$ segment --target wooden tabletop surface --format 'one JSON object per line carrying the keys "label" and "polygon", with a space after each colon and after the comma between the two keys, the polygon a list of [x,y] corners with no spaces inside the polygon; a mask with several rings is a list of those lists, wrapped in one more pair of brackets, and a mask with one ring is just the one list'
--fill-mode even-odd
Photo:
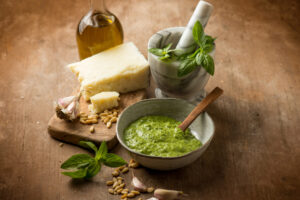
{"label": "wooden tabletop surface", "polygon": [[[158,187],[182,190],[188,194],[190,200],[238,199],[281,200],[299,199],[300,193],[300,34],[300,2],[296,0],[283,1],[253,0],[242,1],[238,0],[216,1],[209,1],[216,7],[205,31],[209,34],[217,37],[216,66],[216,74],[208,81],[207,92],[219,85],[224,91],[224,95],[207,109],[216,123],[215,137],[204,155],[190,166],[170,172],[159,172],[141,168],[135,172],[147,185]],[[64,66],[78,60],[77,49],[75,41],[75,31],[78,21],[89,9],[88,0],[67,0],[61,1],[47,0],[1,1],[0,10],[0,179],[0,199],[60,199],[85,200],[120,199],[108,194],[105,181],[110,179],[112,169],[104,167],[96,177],[89,181],[73,181],[60,173],[60,164],[73,154],[87,152],[83,149],[67,144],[60,148],[59,143],[47,134],[47,123],[53,112],[53,101],[59,97],[69,95],[78,84],[76,78]],[[107,0],[108,8],[119,17],[124,29],[125,41],[133,41],[146,56],[147,50],[147,41],[152,34],[167,27],[186,25],[198,1],[194,0]],[[128,160],[130,156],[119,145],[113,150]],[[126,175],[127,183],[130,179],[130,175]],[[152,94],[153,86],[148,93]]]}

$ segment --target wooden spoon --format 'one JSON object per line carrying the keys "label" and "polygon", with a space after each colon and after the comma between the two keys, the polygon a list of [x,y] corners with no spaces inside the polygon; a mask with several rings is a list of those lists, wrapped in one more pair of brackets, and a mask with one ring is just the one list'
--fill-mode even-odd
{"label": "wooden spoon", "polygon": [[218,98],[218,97],[222,95],[223,91],[223,90],[218,87],[217,87],[205,97],[191,112],[179,126],[179,128],[183,131],[185,131],[189,126],[198,116],[207,106]]}

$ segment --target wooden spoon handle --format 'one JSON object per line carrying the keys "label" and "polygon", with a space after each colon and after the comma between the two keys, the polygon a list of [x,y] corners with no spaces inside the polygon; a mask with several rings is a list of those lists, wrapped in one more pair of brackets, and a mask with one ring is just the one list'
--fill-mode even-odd
{"label": "wooden spoon handle", "polygon": [[198,116],[208,105],[214,101],[221,95],[222,95],[223,91],[223,90],[218,87],[217,87],[205,97],[192,111],[179,126],[180,129],[184,131],[189,127],[189,126]]}

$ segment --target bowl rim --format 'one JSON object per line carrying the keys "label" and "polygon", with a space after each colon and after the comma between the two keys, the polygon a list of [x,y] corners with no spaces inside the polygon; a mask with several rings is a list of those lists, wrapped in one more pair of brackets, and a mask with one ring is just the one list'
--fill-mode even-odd
{"label": "bowl rim", "polygon": [[206,148],[209,145],[215,134],[215,125],[213,120],[210,115],[206,112],[205,111],[202,113],[206,113],[212,123],[212,129],[213,129],[211,137],[203,144],[201,146],[194,150],[186,154],[180,156],[172,157],[155,156],[143,154],[139,152],[135,151],[127,146],[123,141],[121,138],[118,128],[119,128],[119,124],[120,120],[125,112],[130,108],[137,105],[138,104],[143,103],[149,101],[158,101],[156,100],[165,101],[181,101],[194,107],[195,107],[195,105],[185,100],[177,98],[151,98],[147,99],[141,100],[131,105],[124,109],[119,117],[119,118],[116,125],[116,132],[117,138],[120,144],[126,149],[130,152],[138,155],[143,157],[168,160],[176,159],[186,157],[192,154],[194,154],[201,150],[202,149]]}

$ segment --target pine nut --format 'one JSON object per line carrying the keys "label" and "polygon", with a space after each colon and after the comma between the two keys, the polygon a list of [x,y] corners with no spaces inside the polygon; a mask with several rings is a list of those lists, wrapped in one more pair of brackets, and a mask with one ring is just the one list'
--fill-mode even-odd
{"label": "pine nut", "polygon": [[113,186],[111,187],[114,189],[119,185],[118,182],[114,182]]}
{"label": "pine nut", "polygon": [[103,121],[104,123],[108,123],[109,122],[109,118],[107,116]]}
{"label": "pine nut", "polygon": [[119,176],[119,172],[116,170],[112,172],[112,175],[115,177]]}
{"label": "pine nut", "polygon": [[111,188],[109,188],[108,191],[110,194],[114,194],[114,190]]}
{"label": "pine nut", "polygon": [[139,195],[141,193],[139,191],[133,190],[130,192],[136,195]]}
{"label": "pine nut", "polygon": [[129,171],[128,167],[126,167],[120,172],[125,173],[127,173]]}
{"label": "pine nut", "polygon": [[95,131],[95,130],[94,126],[91,126],[90,129],[90,133],[94,133]]}
{"label": "pine nut", "polygon": [[117,122],[117,117],[112,117],[110,120],[110,122],[115,123],[113,122]]}
{"label": "pine nut", "polygon": [[139,167],[139,163],[135,162],[136,163],[131,163],[130,162],[129,167],[134,168],[135,168]]}
{"label": "pine nut", "polygon": [[107,128],[111,128],[112,124],[110,121],[106,124]]}
{"label": "pine nut", "polygon": [[135,194],[134,193],[131,193],[127,194],[127,197],[130,198],[134,198],[135,196]]}
{"label": "pine nut", "polygon": [[108,186],[110,186],[114,184],[114,182],[112,181],[107,181],[106,184]]}
{"label": "pine nut", "polygon": [[150,193],[151,193],[155,190],[154,189],[153,187],[149,187],[148,189],[147,187],[147,192]]}
{"label": "pine nut", "polygon": [[122,190],[121,188],[117,190],[117,194],[121,194]]}
{"label": "pine nut", "polygon": [[121,193],[123,194],[127,194],[128,193],[128,189],[126,190],[127,189],[123,189]]}

